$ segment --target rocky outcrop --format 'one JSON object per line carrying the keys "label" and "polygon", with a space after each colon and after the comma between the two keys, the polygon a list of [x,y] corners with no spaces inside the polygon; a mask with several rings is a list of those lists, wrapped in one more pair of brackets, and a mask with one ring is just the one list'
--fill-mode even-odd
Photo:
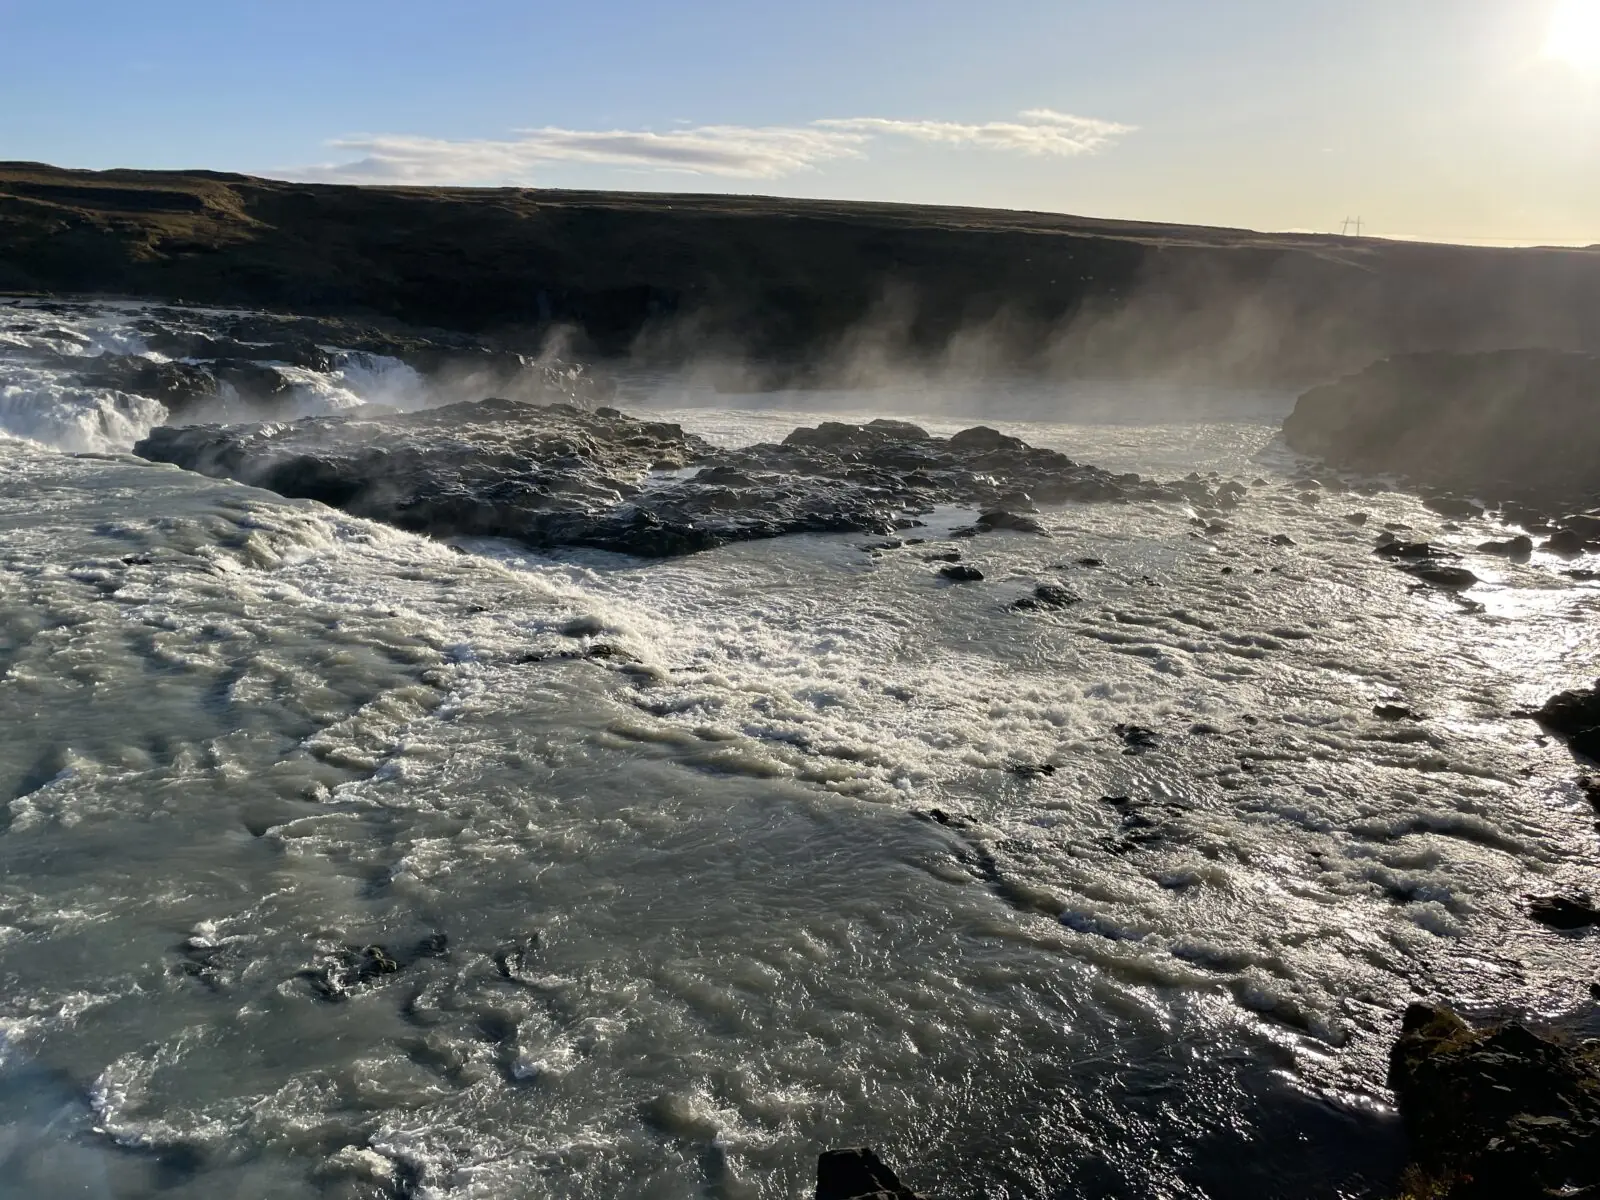
{"label": "rocky outcrop", "polygon": [[1600,761],[1600,680],[1594,688],[1569,690],[1552,697],[1538,710],[1524,714],[1536,720],[1545,728],[1565,738],[1573,751],[1588,758]]}
{"label": "rocky outcrop", "polygon": [[1600,1046],[1538,1034],[1518,1023],[1476,1029],[1446,1008],[1416,1003],[1406,1011],[1400,1036],[1390,1054],[1389,1080],[1412,1147],[1406,1200],[1523,1200],[1600,1194]]}
{"label": "rocky outcrop", "polygon": [[870,1147],[826,1151],[819,1156],[815,1200],[922,1200],[918,1195],[902,1185],[895,1173]]}
{"label": "rocky outcrop", "polygon": [[1589,501],[1600,489],[1600,424],[1592,417],[1600,400],[1600,356],[1531,349],[1472,354],[1411,354],[1385,359],[1358,373],[1304,393],[1283,426],[1290,447],[1341,468],[1374,474],[1394,473],[1422,483],[1463,490],[1490,500],[1520,499],[1567,504]]}
{"label": "rocky outcrop", "polygon": [[[654,557],[690,553],[730,542],[801,532],[886,533],[911,526],[936,505],[969,505],[995,518],[1001,501],[1109,501],[1151,499],[1213,504],[1213,484],[1197,478],[1162,484],[1075,463],[1066,456],[981,429],[941,439],[903,422],[833,423],[795,431],[783,442],[722,451],[673,424],[635,419],[611,408],[584,409],[570,404],[536,405],[497,399],[406,414],[368,410],[285,423],[157,428],[133,449],[143,457],[325,503],[417,532],[443,536],[490,536],[514,539],[535,548],[588,547]],[[1036,521],[1012,518],[979,525],[981,530],[1038,530]]]}

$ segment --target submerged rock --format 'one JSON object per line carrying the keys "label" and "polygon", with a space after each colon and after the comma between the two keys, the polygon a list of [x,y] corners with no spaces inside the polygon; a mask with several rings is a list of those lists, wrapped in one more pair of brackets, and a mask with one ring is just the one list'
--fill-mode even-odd
{"label": "submerged rock", "polygon": [[1041,584],[1036,586],[1031,596],[1020,598],[1013,603],[1012,608],[1025,611],[1047,608],[1055,609],[1064,608],[1081,602],[1082,597],[1058,585],[1050,584]]}
{"label": "submerged rock", "polygon": [[1533,1200],[1537,1197],[1594,1194],[1600,1183],[1600,1050],[1592,1043],[1574,1043],[1539,1035],[1517,1023],[1476,1030],[1447,1008],[1415,1003],[1406,1011],[1400,1035],[1390,1054],[1389,1080],[1411,1144],[1408,1196],[1435,1200]]}
{"label": "submerged rock", "polygon": [[819,1156],[815,1200],[920,1200],[917,1194],[902,1185],[894,1171],[869,1147],[827,1151]]}
{"label": "submerged rock", "polygon": [[941,567],[938,573],[944,579],[958,583],[983,581],[985,577],[979,569],[963,564],[955,564]]}
{"label": "submerged rock", "polygon": [[1600,924],[1600,912],[1587,897],[1549,896],[1541,896],[1530,899],[1529,914],[1533,919],[1551,927],[1563,930],[1575,930]]}
{"label": "submerged rock", "polygon": [[991,431],[971,430],[944,440],[898,420],[852,425],[834,422],[792,432],[782,443],[721,450],[675,425],[630,417],[614,409],[493,399],[404,414],[361,410],[285,423],[157,429],[133,448],[140,456],[322,502],[423,534],[506,537],[537,548],[580,546],[654,557],[691,553],[727,543],[804,532],[895,533],[938,505],[970,505],[983,512],[975,529],[1043,530],[1036,519],[995,507],[1002,496],[1035,497],[1050,503],[1140,498],[1201,503],[1212,497],[1206,481],[1133,482]]}

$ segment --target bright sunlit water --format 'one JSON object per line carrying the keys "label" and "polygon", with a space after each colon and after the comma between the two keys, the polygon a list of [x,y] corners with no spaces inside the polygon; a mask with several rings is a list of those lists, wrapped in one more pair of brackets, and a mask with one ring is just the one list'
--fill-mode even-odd
{"label": "bright sunlit water", "polygon": [[[1408,494],[1307,488],[1274,432],[1289,397],[1004,385],[833,395],[715,398],[641,376],[625,395],[725,444],[769,438],[839,412],[925,411],[938,431],[967,425],[953,407],[1082,460],[1163,477],[1208,470],[1256,484],[1221,531],[1176,505],[1067,506],[1042,514],[1051,534],[941,538],[971,513],[936,513],[920,546],[871,552],[865,537],[799,536],[654,563],[595,553],[547,557],[496,542],[450,546],[122,453],[161,413],[135,398],[88,391],[17,353],[1,367],[0,525],[0,1084],[0,1197],[805,1197],[820,1148],[870,1143],[931,1197],[1374,1197],[1392,1185],[1399,1139],[1383,1087],[1384,1057],[1405,1004],[1418,998],[1558,1014],[1586,999],[1593,958],[1521,914],[1523,893],[1585,883],[1597,836],[1569,755],[1511,712],[1597,674],[1596,593],[1538,559],[1524,568],[1469,553],[1479,609],[1425,589],[1370,553],[1384,521],[1463,550],[1502,530],[1483,520],[1452,530]],[[343,948],[378,944],[403,968],[330,1003],[311,978]],[[138,351],[121,309],[51,317],[95,347]],[[922,554],[956,547],[988,577],[981,585],[946,585]],[[1009,604],[1048,580],[1084,597],[1061,612],[1017,613]],[[628,652],[603,661],[558,660],[566,629]],[[1127,755],[1118,722],[1154,730],[1155,747]],[[1383,701],[1415,708],[1421,722],[1379,720]]]}

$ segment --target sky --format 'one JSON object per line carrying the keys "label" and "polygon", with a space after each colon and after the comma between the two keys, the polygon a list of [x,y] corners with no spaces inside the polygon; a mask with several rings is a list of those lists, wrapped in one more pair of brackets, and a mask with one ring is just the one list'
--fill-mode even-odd
{"label": "sky", "polygon": [[1600,244],[1600,0],[738,0],[182,0],[0,0],[0,158],[79,167],[206,168],[304,180],[726,192],[984,206],[1272,230],[1338,232],[1358,216],[1367,235],[1491,244]]}

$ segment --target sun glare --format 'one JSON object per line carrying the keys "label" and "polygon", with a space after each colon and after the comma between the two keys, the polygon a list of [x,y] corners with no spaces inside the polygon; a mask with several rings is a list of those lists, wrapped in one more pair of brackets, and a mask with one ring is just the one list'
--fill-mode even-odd
{"label": "sun glare", "polygon": [[1550,22],[1545,45],[1545,52],[1548,56],[1580,66],[1600,69],[1600,0],[1559,0]]}

